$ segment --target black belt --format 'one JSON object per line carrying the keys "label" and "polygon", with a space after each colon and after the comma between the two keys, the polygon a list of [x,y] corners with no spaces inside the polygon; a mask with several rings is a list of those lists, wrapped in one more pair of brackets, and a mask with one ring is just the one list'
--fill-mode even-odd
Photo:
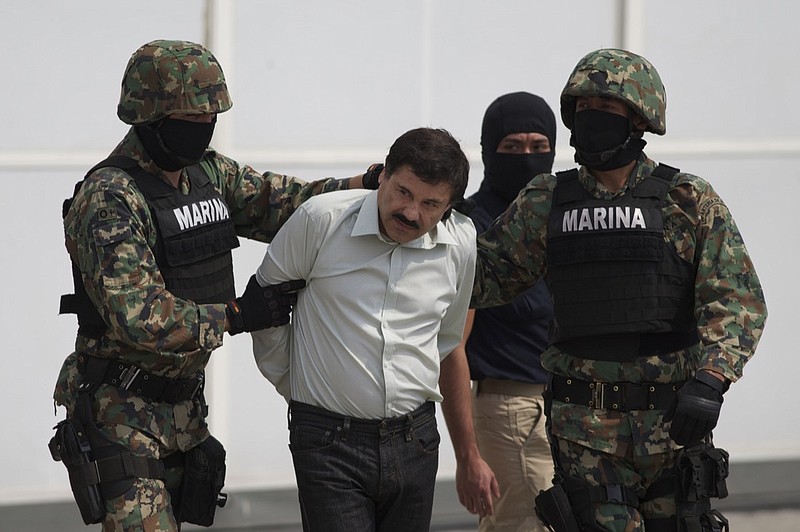
{"label": "black belt", "polygon": [[289,405],[289,412],[290,420],[307,420],[315,418],[344,424],[347,429],[372,434],[378,434],[382,432],[395,432],[419,427],[435,418],[435,406],[433,402],[427,401],[413,411],[408,414],[390,418],[372,419],[365,419],[352,417],[330,411],[326,409],[298,401],[292,400]]}
{"label": "black belt", "polygon": [[92,386],[100,384],[105,384],[129,391],[134,394],[158,402],[164,402],[174,404],[197,397],[202,391],[204,383],[204,378],[202,374],[194,379],[172,379],[152,374],[134,365],[115,360],[85,355],[81,355],[82,363],[85,359],[83,367],[83,386]]}
{"label": "black belt", "polygon": [[624,382],[608,383],[585,381],[578,379],[556,375],[552,375],[549,387],[553,399],[566,403],[577,404],[594,408],[615,410],[623,412],[641,410],[666,410],[674,400],[675,393],[682,383],[632,383]]}

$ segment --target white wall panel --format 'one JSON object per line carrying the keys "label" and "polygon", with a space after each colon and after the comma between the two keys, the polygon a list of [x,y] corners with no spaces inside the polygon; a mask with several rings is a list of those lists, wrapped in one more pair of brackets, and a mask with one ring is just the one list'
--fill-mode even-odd
{"label": "white wall panel", "polygon": [[[258,167],[310,178],[354,174],[384,155],[395,138],[409,128],[425,125],[448,128],[462,143],[474,162],[470,190],[476,190],[482,172],[478,144],[483,110],[499,94],[523,89],[543,95],[558,115],[558,95],[572,67],[588,50],[616,45],[618,2],[414,0],[273,1],[217,0],[214,7],[224,11],[214,38],[221,38],[235,108],[219,118],[230,154]],[[114,117],[119,85],[128,56],[141,44],[154,38],[204,39],[204,2],[141,0],[128,10],[103,0],[77,2],[5,0],[0,5],[0,41],[4,51],[0,85],[3,125],[0,131],[0,237],[5,294],[0,300],[0,325],[5,351],[1,383],[0,504],[70,497],[65,469],[51,460],[45,446],[63,412],[54,415],[50,397],[58,369],[74,342],[74,317],[57,316],[58,299],[72,284],[64,250],[59,207],[82,172],[115,146],[127,128]],[[668,137],[650,140],[649,154],[710,180],[734,212],[765,288],[771,315],[759,352],[727,396],[716,440],[737,460],[800,458],[800,435],[791,394],[800,365],[793,333],[800,315],[796,309],[800,289],[794,279],[798,255],[794,201],[800,194],[800,107],[793,103],[800,72],[795,66],[800,37],[792,25],[800,6],[787,0],[735,5],[725,1],[654,0],[635,4],[633,12],[643,17],[641,31],[621,32],[660,70],[668,91]],[[255,368],[248,336],[230,338],[212,358],[211,426],[229,450],[229,488],[292,486],[294,481],[287,441],[285,405]],[[263,255],[264,245],[248,242],[234,254],[239,292]],[[556,168],[572,164],[567,131],[560,125]],[[445,435],[439,476],[452,478],[455,464]]]}

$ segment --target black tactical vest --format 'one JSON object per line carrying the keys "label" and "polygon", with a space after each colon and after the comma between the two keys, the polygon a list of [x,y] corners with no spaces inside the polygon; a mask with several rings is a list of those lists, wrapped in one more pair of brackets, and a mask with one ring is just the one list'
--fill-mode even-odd
{"label": "black tactical vest", "polygon": [[[143,170],[134,159],[114,155],[88,171],[87,176],[98,169],[111,166],[122,169],[133,178],[146,200],[157,228],[155,259],[168,290],[178,298],[189,300],[199,304],[224,303],[235,297],[235,290],[231,250],[239,246],[237,234],[227,206],[199,165],[186,168],[191,184],[190,194],[184,195],[178,190]],[[106,327],[87,295],[77,268],[73,264],[74,295],[62,296],[61,313],[78,313],[79,334],[96,338],[102,335]],[[64,210],[65,215],[71,200],[66,200]]]}
{"label": "black tactical vest", "polygon": [[643,356],[685,348],[697,342],[696,326],[693,314],[695,267],[681,258],[664,240],[662,207],[673,177],[679,170],[660,164],[654,172],[625,195],[609,200],[596,199],[590,195],[579,181],[577,169],[558,173],[548,225],[546,256],[548,269],[546,277],[554,302],[553,342],[565,353],[590,359],[627,361]]}

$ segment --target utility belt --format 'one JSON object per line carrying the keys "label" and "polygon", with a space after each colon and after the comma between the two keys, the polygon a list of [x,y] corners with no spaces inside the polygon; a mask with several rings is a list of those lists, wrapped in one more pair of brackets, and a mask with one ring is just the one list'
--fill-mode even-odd
{"label": "utility belt", "polygon": [[55,427],[56,433],[48,444],[53,460],[63,462],[67,469],[71,488],[83,520],[86,525],[103,521],[106,515],[106,501],[122,495],[131,489],[136,478],[148,478],[166,480],[166,469],[183,468],[180,485],[168,489],[174,515],[177,521],[209,526],[213,523],[216,508],[225,506],[227,495],[221,492],[225,477],[225,451],[221,443],[211,436],[190,450],[171,454],[163,460],[134,454],[125,446],[112,441],[99,430],[92,412],[92,396],[100,384],[107,384],[129,390],[148,399],[175,403],[196,397],[202,390],[203,379],[171,380],[153,375],[134,366],[107,359],[81,355],[83,366],[83,381],[79,389],[74,418],[67,418]]}
{"label": "utility belt", "polygon": [[204,387],[204,377],[202,373],[196,379],[172,379],[150,373],[134,365],[111,359],[82,354],[78,358],[82,368],[83,384],[94,387],[100,384],[105,384],[129,391],[134,394],[153,401],[173,404],[192,399],[201,395]]}
{"label": "utility belt", "polygon": [[561,402],[586,406],[597,409],[607,409],[625,412],[640,410],[665,410],[672,404],[676,392],[683,383],[637,383],[621,382],[609,383],[589,381],[558,375],[552,375],[549,385],[549,392],[553,399]]}

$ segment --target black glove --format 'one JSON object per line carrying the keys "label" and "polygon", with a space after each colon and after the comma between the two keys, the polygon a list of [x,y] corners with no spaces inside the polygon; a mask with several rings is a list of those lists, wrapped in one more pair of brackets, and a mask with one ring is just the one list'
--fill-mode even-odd
{"label": "black glove", "polygon": [[363,174],[362,181],[362,185],[364,189],[377,190],[379,186],[378,178],[380,174],[384,168],[384,164],[377,163],[369,166],[368,170]]}
{"label": "black glove", "polygon": [[250,279],[242,296],[227,303],[226,314],[229,325],[229,334],[233,335],[243,332],[249,332],[266,328],[289,324],[291,310],[297,299],[297,290],[304,288],[306,284],[304,280],[293,280],[276,285],[260,286],[254,274]]}
{"label": "black glove", "polygon": [[694,378],[686,382],[677,392],[674,400],[664,416],[664,422],[672,422],[669,432],[670,437],[678,444],[685,446],[699,442],[709,434],[716,425],[719,417],[723,399],[722,395],[725,390],[725,384],[719,380],[703,371],[699,371]]}

